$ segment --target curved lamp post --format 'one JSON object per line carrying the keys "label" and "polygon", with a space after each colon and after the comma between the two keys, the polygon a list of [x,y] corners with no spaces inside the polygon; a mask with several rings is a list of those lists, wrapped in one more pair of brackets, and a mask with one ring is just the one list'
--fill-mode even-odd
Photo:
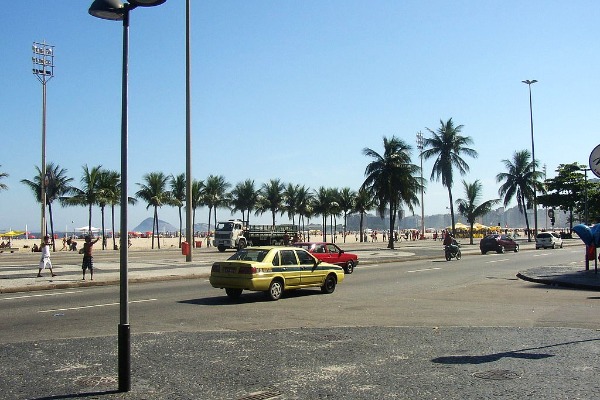
{"label": "curved lamp post", "polygon": [[131,352],[128,297],[128,230],[127,225],[128,217],[127,213],[128,197],[127,187],[128,183],[127,167],[128,145],[128,62],[129,40],[129,12],[138,6],[147,7],[158,6],[167,0],[131,0],[127,3],[123,3],[119,0],[94,0],[88,11],[90,15],[98,18],[123,22],[122,102],[121,125],[121,183],[120,214],[120,321],[118,329],[118,390],[122,392],[131,391]]}

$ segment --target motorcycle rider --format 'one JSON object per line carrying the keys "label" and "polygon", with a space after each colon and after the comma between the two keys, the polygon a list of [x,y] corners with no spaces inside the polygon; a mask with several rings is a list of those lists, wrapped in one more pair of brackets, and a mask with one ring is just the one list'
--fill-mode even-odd
{"label": "motorcycle rider", "polygon": [[444,238],[443,244],[446,248],[447,245],[449,250],[452,254],[456,253],[458,249],[458,245],[456,241],[451,234],[450,231],[446,231]]}

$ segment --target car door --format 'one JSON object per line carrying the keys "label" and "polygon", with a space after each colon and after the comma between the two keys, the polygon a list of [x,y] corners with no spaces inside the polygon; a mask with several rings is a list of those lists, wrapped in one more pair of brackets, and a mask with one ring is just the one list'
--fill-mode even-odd
{"label": "car door", "polygon": [[302,270],[301,285],[320,285],[323,280],[324,276],[324,271],[315,266],[315,258],[309,253],[299,248],[296,252],[297,257],[300,263]]}
{"label": "car door", "polygon": [[279,255],[280,271],[284,277],[285,287],[292,287],[300,285],[301,279],[302,270],[298,263],[294,250],[280,250]]}
{"label": "car door", "polygon": [[345,260],[344,259],[343,254],[338,246],[329,242],[326,246],[326,250],[327,258],[325,261],[329,263],[342,266],[343,265]]}

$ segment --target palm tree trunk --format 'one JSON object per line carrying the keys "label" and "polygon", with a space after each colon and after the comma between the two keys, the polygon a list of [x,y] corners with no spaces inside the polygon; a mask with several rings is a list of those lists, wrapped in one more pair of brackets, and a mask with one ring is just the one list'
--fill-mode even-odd
{"label": "palm tree trunk", "polygon": [[364,231],[363,227],[364,223],[364,213],[362,212],[360,212],[360,220],[359,224],[360,234],[360,241],[361,243],[364,241],[363,238]]}
{"label": "palm tree trunk", "polygon": [[181,206],[179,206],[179,236],[179,248],[181,248],[182,238],[182,213]]}
{"label": "palm tree trunk", "polygon": [[157,248],[160,249],[160,239],[159,226],[159,222],[157,210],[157,208],[159,207],[155,206],[155,211],[156,229],[157,244]]}
{"label": "palm tree trunk", "polygon": [[50,223],[53,250],[51,251],[56,252],[56,250],[54,234],[53,222],[52,211],[51,203],[49,203],[48,206],[49,217]]}
{"label": "palm tree trunk", "polygon": [[[115,221],[114,220],[114,204],[111,204],[111,223],[112,225],[111,230],[113,242],[113,249],[115,250],[117,249],[115,236],[114,225]],[[123,234],[129,234],[126,232],[124,233],[120,233]]]}
{"label": "palm tree trunk", "polygon": [[392,206],[390,203],[390,215],[389,236],[388,234],[389,238],[387,249],[388,248],[393,250],[394,248],[393,234],[394,228],[394,223],[396,212],[397,206]]}
{"label": "palm tree trunk", "polygon": [[91,231],[92,223],[92,205],[90,202],[88,212],[89,213],[88,226],[88,233],[92,232]]}
{"label": "palm tree trunk", "polygon": [[522,200],[523,209],[525,217],[527,233],[528,237],[528,242],[531,242],[531,235],[529,222],[527,214],[527,207],[526,205],[524,196],[522,196]]}
{"label": "palm tree trunk", "polygon": [[453,198],[452,194],[451,189],[452,188],[448,187],[448,191],[450,204],[451,224],[452,230],[452,236],[456,238],[455,220],[453,202]]}
{"label": "palm tree trunk", "polygon": [[101,219],[102,239],[102,250],[105,250],[106,246],[105,233],[105,205],[101,206]]}

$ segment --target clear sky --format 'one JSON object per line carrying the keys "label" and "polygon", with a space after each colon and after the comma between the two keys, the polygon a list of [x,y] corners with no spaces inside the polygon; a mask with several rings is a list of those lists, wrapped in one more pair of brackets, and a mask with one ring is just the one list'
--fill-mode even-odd
{"label": "clear sky", "polygon": [[[599,9],[598,1],[462,1],[378,0],[226,1],[192,0],[192,92],[193,178],[204,179],[210,174],[222,175],[233,185],[250,177],[259,186],[272,178],[316,189],[320,186],[359,189],[368,160],[361,152],[366,146],[382,153],[382,138],[395,135],[413,146],[413,162],[417,164],[416,133],[438,128],[441,119],[464,125],[463,134],[472,138],[478,159],[465,158],[472,170],[463,178],[469,182],[479,179],[485,188],[482,200],[498,198],[495,175],[504,171],[502,159],[511,159],[516,150],[531,149],[528,87],[520,81],[533,78],[540,81],[532,86],[535,154],[552,178],[559,163],[587,162],[590,152],[598,143],[598,112],[600,108]],[[47,85],[47,160],[66,169],[78,187],[84,164],[120,171],[120,142],[122,23],[94,18],[87,13],[91,0],[35,0],[12,2],[0,25],[2,40],[0,131],[0,171],[10,174],[3,181],[10,189],[0,192],[0,230],[19,229],[39,230],[40,210],[31,192],[19,180],[32,179],[41,163],[42,86],[32,72],[32,42],[41,40],[55,46],[55,76]],[[129,194],[134,194],[145,173],[159,171],[170,174],[185,173],[185,1],[169,0],[159,7],[135,9],[131,12],[129,102]],[[55,230],[87,225],[87,211],[84,207],[64,208],[54,205]],[[425,215],[447,213],[448,197],[440,182],[428,181],[425,199]],[[129,209],[129,229],[153,214],[142,203]],[[161,207],[158,217],[177,226],[177,210],[171,207]],[[454,199],[464,197],[460,176],[455,177]],[[197,212],[196,222],[207,222],[208,209]],[[429,179],[433,160],[423,162],[424,176]],[[93,225],[100,226],[100,209],[93,208]],[[218,210],[219,219],[231,218],[229,210]],[[268,214],[252,222],[269,222]]]}

